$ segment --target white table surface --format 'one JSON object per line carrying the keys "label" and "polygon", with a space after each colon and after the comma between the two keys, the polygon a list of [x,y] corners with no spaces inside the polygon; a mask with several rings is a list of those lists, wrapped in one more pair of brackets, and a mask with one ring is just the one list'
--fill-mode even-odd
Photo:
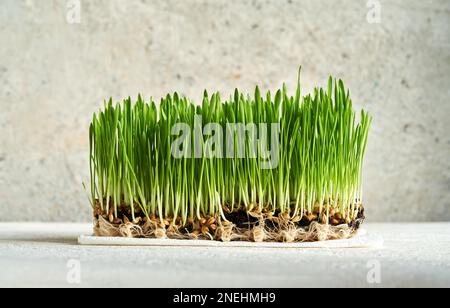
{"label": "white table surface", "polygon": [[[77,236],[91,233],[91,224],[0,223],[0,287],[201,287],[389,287],[450,287],[450,223],[404,224],[365,224],[364,228],[369,232],[383,235],[386,246],[382,249],[292,249],[188,247],[101,247],[81,246],[77,245]],[[79,275],[73,273],[79,268]]]}

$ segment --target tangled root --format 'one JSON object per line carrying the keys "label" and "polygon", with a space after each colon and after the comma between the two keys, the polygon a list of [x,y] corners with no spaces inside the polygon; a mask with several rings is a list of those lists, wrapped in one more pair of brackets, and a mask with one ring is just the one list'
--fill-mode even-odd
{"label": "tangled root", "polygon": [[263,227],[259,226],[255,226],[252,231],[252,238],[254,242],[264,242],[264,241],[266,238],[266,233]]}
{"label": "tangled root", "polygon": [[230,223],[227,221],[225,222],[220,224],[216,234],[216,239],[225,242],[229,242],[236,238],[234,232],[234,228],[235,228],[234,224]]}
{"label": "tangled root", "polygon": [[108,216],[98,215],[94,222],[94,235],[104,237],[114,237],[172,239],[184,239],[215,240],[226,242],[235,241],[270,242],[283,242],[287,243],[323,241],[330,240],[348,239],[355,235],[364,218],[363,213],[353,222],[334,225],[316,220],[311,221],[305,226],[300,226],[298,217],[293,218],[286,214],[281,214],[274,216],[270,213],[263,213],[255,211],[246,213],[253,218],[243,227],[242,223],[238,225],[232,222],[216,217],[210,217],[190,222],[189,227],[185,227],[178,223],[167,221],[162,222],[156,218],[144,218],[131,222],[125,217],[119,223],[107,221]]}
{"label": "tangled root", "polygon": [[116,237],[121,236],[120,232],[119,231],[119,227],[115,226],[111,223],[109,222],[101,216],[99,216],[98,221],[96,218],[94,221],[94,234],[97,236],[105,236]]}

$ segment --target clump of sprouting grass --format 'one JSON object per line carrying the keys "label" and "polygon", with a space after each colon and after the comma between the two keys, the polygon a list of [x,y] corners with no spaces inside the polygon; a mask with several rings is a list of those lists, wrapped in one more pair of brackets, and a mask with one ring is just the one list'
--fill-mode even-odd
{"label": "clump of sprouting grass", "polygon": [[[158,107],[152,99],[144,101],[140,95],[134,105],[129,97],[120,104],[106,103],[103,111],[94,116],[90,128],[90,165],[92,206],[99,206],[102,213],[119,217],[124,206],[130,210],[133,222],[137,216],[180,219],[184,225],[190,220],[211,216],[223,216],[223,210],[234,211],[241,209],[283,213],[288,213],[291,217],[307,215],[315,211],[321,214],[338,213],[350,220],[355,218],[362,205],[362,169],[371,117],[363,110],[358,124],[349,93],[345,88],[343,82],[334,80],[330,77],[327,89],[317,88],[312,95],[301,97],[299,83],[295,96],[289,96],[285,86],[273,96],[269,91],[264,97],[257,87],[254,96],[245,95],[237,90],[228,100],[223,100],[218,92],[210,96],[205,92],[202,104],[198,106],[176,93],[162,99]],[[195,115],[202,116],[202,124],[219,123],[224,127],[228,123],[280,123],[280,146],[278,167],[270,170],[261,168],[262,158],[201,158],[189,157],[178,159],[172,158],[171,145],[176,137],[171,134],[172,125],[185,122],[193,128]]]}

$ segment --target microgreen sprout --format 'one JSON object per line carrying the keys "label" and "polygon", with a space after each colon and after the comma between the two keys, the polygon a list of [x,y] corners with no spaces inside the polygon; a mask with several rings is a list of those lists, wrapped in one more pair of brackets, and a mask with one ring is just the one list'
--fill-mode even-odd
{"label": "microgreen sprout", "polygon": [[[152,98],[145,101],[140,95],[133,105],[131,97],[116,105],[109,99],[102,111],[94,115],[90,128],[90,151],[91,199],[93,206],[98,206],[103,213],[119,217],[120,209],[127,208],[133,221],[138,217],[156,217],[162,221],[167,218],[181,220],[182,224],[209,216],[220,216],[225,219],[224,211],[232,212],[241,209],[285,213],[292,217],[309,215],[315,211],[328,216],[331,211],[353,220],[362,206],[363,199],[362,171],[371,117],[363,110],[358,120],[349,93],[342,82],[329,78],[327,89],[316,88],[313,93],[302,97],[300,90],[300,79],[295,96],[289,96],[285,85],[273,95],[270,91],[263,96],[257,86],[254,95],[245,95],[238,90],[227,100],[223,100],[218,92],[211,95],[204,93],[202,104],[198,105],[176,93],[167,96],[157,105]],[[177,137],[172,134],[172,127],[178,123],[185,123],[194,130],[202,132],[208,123],[217,123],[224,127],[233,123],[249,124],[254,123],[279,124],[279,156],[276,168],[262,168],[263,158],[250,155],[251,145],[255,143],[251,136],[245,139],[246,157],[209,157],[189,152],[181,158],[172,157],[172,146]],[[204,154],[210,137],[204,134],[190,134],[191,144],[202,144],[200,151]],[[275,147],[274,141],[258,133],[259,141]],[[199,115],[203,119],[199,128],[195,120]]]}

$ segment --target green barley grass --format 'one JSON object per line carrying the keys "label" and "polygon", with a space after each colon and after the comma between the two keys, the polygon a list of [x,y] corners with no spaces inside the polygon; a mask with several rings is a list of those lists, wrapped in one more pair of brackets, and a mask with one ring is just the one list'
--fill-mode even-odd
{"label": "green barley grass", "polygon": [[[315,211],[326,215],[331,211],[340,213],[349,220],[354,219],[362,206],[363,194],[362,176],[364,156],[371,119],[367,112],[362,110],[358,118],[352,106],[352,100],[342,81],[335,81],[330,77],[327,89],[318,88],[311,94],[302,97],[300,91],[300,79],[294,96],[289,96],[285,85],[273,95],[269,92],[263,96],[257,87],[254,95],[246,95],[236,90],[234,94],[225,101],[218,92],[211,95],[205,92],[202,103],[198,105],[176,93],[161,99],[159,106],[153,99],[144,100],[140,95],[134,105],[129,98],[118,104],[107,102],[103,110],[94,116],[90,128],[90,186],[92,207],[98,207],[106,215],[121,217],[120,209],[128,208],[133,222],[138,217],[156,217],[162,221],[167,218],[180,221],[183,225],[192,220],[213,216],[225,218],[224,211],[232,212],[241,209],[280,213],[303,217]],[[209,123],[219,123],[224,127],[229,123],[280,123],[280,146],[278,167],[271,170],[261,168],[262,158],[191,158],[175,159],[171,154],[171,144],[178,136],[171,136],[172,125],[181,122],[194,126],[194,115],[201,115],[203,127]],[[203,136],[205,143],[209,137]]]}

